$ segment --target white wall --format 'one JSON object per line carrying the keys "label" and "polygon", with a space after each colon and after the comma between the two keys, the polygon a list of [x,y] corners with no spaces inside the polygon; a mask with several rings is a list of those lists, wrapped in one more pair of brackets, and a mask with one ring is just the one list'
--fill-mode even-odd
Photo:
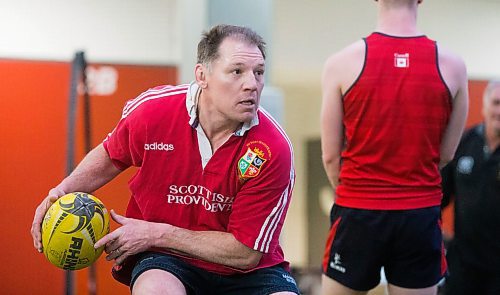
{"label": "white wall", "polygon": [[[322,64],[329,54],[366,35],[375,28],[376,14],[376,2],[372,0],[317,0],[313,1],[291,0],[274,0],[274,4],[273,75],[273,81],[280,84],[311,83],[318,84]],[[424,0],[419,10],[419,26],[430,38],[438,40],[440,44],[463,56],[472,77],[482,78],[500,74],[500,68],[500,20],[500,0]]]}
{"label": "white wall", "polygon": [[178,64],[181,57],[178,3],[182,1],[170,0],[121,1],[117,0],[49,0],[45,1],[27,0],[12,1],[8,0],[0,0],[0,10],[3,14],[0,18],[0,57],[9,58],[41,59],[56,60],[70,60],[76,50],[84,50],[88,59],[94,61],[147,64]]}
{"label": "white wall", "polygon": [[[130,1],[110,0],[49,0],[45,1],[27,0],[12,1],[0,0],[0,57],[36,59],[70,60],[76,50],[85,50],[88,60],[99,61],[150,64],[182,64],[194,58],[195,46],[202,30],[206,27],[208,10],[206,0],[134,0]],[[370,32],[375,26],[375,0],[274,0],[272,40],[273,76],[277,80],[301,81],[305,78],[315,82],[323,62],[330,53]],[[500,0],[425,0],[421,6],[419,26],[431,37],[463,56],[468,66],[471,77],[482,78],[497,75],[500,64],[500,19]],[[261,15],[254,15],[267,23],[268,10]]]}
{"label": "white wall", "polygon": [[425,0],[421,7],[420,16],[420,27],[432,38],[437,39],[442,45],[451,49],[461,55],[464,59],[468,68],[469,76],[474,79],[488,79],[500,75],[500,57],[498,53],[500,52],[500,0]]}
{"label": "white wall", "polygon": [[[89,60],[98,61],[157,64],[178,64],[186,62],[183,56],[191,55],[195,46],[186,44],[196,44],[202,29],[206,28],[207,0],[134,0],[130,1],[110,0],[48,0],[44,1],[28,0],[0,0],[0,57],[11,58],[69,60],[76,50],[85,50]],[[315,83],[323,62],[330,53],[370,32],[375,26],[375,1],[371,0],[274,0],[272,32],[273,77],[278,81],[309,81]],[[500,0],[425,0],[421,6],[419,26],[430,36],[463,56],[473,77],[487,77],[496,75],[500,66],[500,60],[497,56],[500,51]]]}
{"label": "white wall", "polygon": [[177,33],[180,33],[181,59],[178,65],[179,71],[179,83],[188,83],[194,79],[194,68],[196,64],[197,49],[197,45],[200,39],[202,31],[205,30],[208,25],[207,6],[208,5],[207,0],[179,0],[178,9],[178,17],[180,20],[180,25]]}

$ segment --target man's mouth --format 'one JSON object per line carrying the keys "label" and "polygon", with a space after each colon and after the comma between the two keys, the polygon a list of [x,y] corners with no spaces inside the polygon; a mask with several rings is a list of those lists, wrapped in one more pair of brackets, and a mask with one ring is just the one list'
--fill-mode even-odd
{"label": "man's mouth", "polygon": [[249,100],[244,100],[239,103],[246,106],[251,106],[255,105],[255,101],[251,99]]}

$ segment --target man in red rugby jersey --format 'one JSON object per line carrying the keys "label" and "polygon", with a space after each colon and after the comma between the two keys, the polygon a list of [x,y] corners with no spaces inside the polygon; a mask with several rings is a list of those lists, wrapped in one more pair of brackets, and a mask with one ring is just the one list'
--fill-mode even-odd
{"label": "man in red rugby jersey", "polygon": [[384,268],[390,294],[436,294],[438,284],[446,270],[440,225],[441,182],[439,168],[452,159],[464,127],[468,104],[466,68],[461,58],[444,49],[417,29],[417,9],[422,0],[378,0],[378,25],[374,33],[331,56],[326,62],[322,79],[323,101],[321,119],[323,160],[326,172],[335,192],[335,203],[331,212],[331,227],[324,256],[322,290],[324,294],[365,294],[380,283],[380,268]]}
{"label": "man in red rugby jersey", "polygon": [[95,247],[105,246],[108,260],[115,260],[113,274],[116,279],[130,286],[133,294],[295,294],[299,292],[290,273],[278,240],[289,204],[295,177],[291,144],[283,130],[267,112],[259,107],[260,98],[264,83],[265,59],[265,44],[260,36],[248,28],[219,24],[204,34],[198,46],[198,62],[195,68],[195,83],[176,86],[161,86],[150,89],[127,103],[117,126],[100,145],[88,154],[71,175],[51,190],[36,210],[32,230],[35,248],[41,252],[40,224],[49,205],[64,193],[76,191],[92,192],[105,184],[130,166],[139,167],[138,171],[130,183],[132,194],[124,217],[111,210],[111,217],[122,226],[95,243]]}

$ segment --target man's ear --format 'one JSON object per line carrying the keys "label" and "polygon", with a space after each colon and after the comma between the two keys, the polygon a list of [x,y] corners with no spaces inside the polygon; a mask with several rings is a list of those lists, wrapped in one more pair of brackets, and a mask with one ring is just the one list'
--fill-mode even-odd
{"label": "man's ear", "polygon": [[207,87],[207,79],[206,74],[208,69],[202,64],[198,63],[195,67],[195,76],[197,84],[203,89]]}

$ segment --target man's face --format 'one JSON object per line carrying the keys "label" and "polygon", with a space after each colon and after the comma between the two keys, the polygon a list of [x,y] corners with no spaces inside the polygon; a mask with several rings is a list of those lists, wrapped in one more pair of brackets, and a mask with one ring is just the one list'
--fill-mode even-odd
{"label": "man's face", "polygon": [[490,95],[484,102],[483,109],[483,114],[485,119],[486,125],[493,129],[497,135],[500,135],[500,85],[498,85],[491,90]]}
{"label": "man's face", "polygon": [[265,61],[258,47],[254,45],[250,45],[244,41],[229,37],[222,41],[219,48],[219,57],[211,63],[206,73],[206,88],[203,89],[211,103],[213,108],[226,119],[240,123],[251,121],[255,115],[260,102],[260,97],[264,84],[264,79]]}

